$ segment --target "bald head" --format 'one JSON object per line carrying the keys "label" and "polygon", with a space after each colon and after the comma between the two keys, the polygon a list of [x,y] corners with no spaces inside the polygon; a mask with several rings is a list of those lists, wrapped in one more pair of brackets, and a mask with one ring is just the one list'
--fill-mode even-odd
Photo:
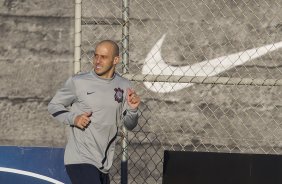
{"label": "bald head", "polygon": [[96,45],[96,48],[99,46],[105,45],[110,46],[113,50],[112,49],[113,53],[113,57],[119,56],[119,47],[116,42],[115,42],[111,40],[104,40],[100,42]]}
{"label": "bald head", "polygon": [[96,45],[93,61],[94,70],[96,73],[98,75],[103,78],[111,78],[113,75],[115,71],[115,67],[119,62],[119,48],[117,44],[113,41],[109,40],[104,40],[100,42]]}

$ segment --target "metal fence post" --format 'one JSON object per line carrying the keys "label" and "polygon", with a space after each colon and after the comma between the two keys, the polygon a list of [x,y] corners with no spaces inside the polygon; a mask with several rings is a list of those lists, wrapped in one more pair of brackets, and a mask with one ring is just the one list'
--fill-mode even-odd
{"label": "metal fence post", "polygon": [[[129,60],[129,1],[127,0],[123,0],[122,7],[122,17],[123,21],[122,34],[122,57],[123,73],[127,73],[128,66]],[[123,134],[122,143],[122,152],[121,171],[121,184],[127,184],[128,182],[128,160],[127,155],[128,157],[127,148],[127,140],[128,134],[126,128],[123,126],[122,130],[124,135]]]}
{"label": "metal fence post", "polygon": [[75,30],[74,35],[75,39],[74,48],[74,73],[77,73],[81,71],[81,10],[82,0],[75,0]]}

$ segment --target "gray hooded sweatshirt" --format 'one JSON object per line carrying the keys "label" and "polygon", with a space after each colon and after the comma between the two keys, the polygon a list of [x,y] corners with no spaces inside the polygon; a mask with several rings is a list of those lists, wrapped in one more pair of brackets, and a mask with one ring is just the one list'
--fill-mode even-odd
{"label": "gray hooded sweatshirt", "polygon": [[[130,88],[130,82],[126,79],[115,73],[111,79],[105,79],[101,78],[93,71],[75,75],[69,78],[61,89],[59,89],[49,104],[48,109],[49,113],[58,121],[69,125],[69,131],[68,142],[66,146],[64,160],[65,165],[72,164],[80,164],[85,163],[95,165],[101,172],[108,173],[113,161],[116,139],[119,125],[124,124],[127,129],[132,130],[137,125],[138,115],[137,109],[130,109],[126,100],[127,92],[127,88]],[[74,121],[75,117],[86,112],[91,112],[90,120],[91,121],[88,127],[82,130],[74,126]]]}

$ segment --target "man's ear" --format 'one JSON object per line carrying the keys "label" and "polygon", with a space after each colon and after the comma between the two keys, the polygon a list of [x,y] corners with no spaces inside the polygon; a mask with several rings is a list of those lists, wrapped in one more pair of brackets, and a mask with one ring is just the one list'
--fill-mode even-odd
{"label": "man's ear", "polygon": [[115,65],[119,63],[120,59],[120,57],[119,56],[115,56],[114,59],[114,63]]}

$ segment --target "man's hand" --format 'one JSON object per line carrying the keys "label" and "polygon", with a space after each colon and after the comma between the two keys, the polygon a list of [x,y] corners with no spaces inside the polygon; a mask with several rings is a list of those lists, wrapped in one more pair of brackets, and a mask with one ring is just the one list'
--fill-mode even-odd
{"label": "man's hand", "polygon": [[136,109],[139,105],[141,101],[140,97],[139,97],[133,89],[128,88],[127,91],[127,102],[129,106],[133,109]]}
{"label": "man's hand", "polygon": [[88,112],[84,113],[80,115],[77,116],[74,121],[74,125],[79,128],[83,130],[88,126],[90,122],[90,118],[89,118],[92,114],[92,112]]}

